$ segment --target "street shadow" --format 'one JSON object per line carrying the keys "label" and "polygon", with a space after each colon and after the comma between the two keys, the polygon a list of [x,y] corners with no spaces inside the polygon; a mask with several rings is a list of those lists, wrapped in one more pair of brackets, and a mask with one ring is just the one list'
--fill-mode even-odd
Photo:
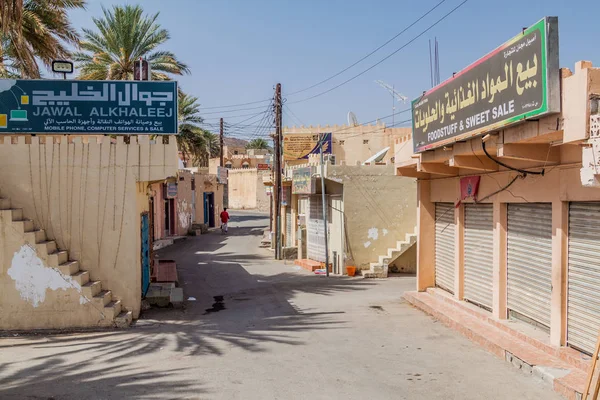
{"label": "street shadow", "polygon": [[[92,334],[35,336],[0,341],[0,353],[25,347],[30,351],[35,348],[36,355],[24,361],[0,364],[0,398],[26,398],[43,394],[45,399],[51,396],[57,399],[85,398],[97,388],[118,398],[173,398],[182,393],[203,393],[199,382],[187,380],[161,363],[157,356],[179,359],[208,355],[221,356],[236,348],[255,353],[270,352],[273,344],[289,346],[304,346],[318,331],[347,329],[345,313],[353,310],[321,312],[300,308],[294,304],[294,298],[299,295],[326,296],[367,290],[377,283],[361,279],[317,276],[271,260],[268,251],[260,250],[253,254],[217,251],[224,246],[227,236],[214,233],[179,242],[158,252],[161,259],[169,258],[176,261],[181,285],[186,299],[184,309],[153,309],[146,311],[132,327],[126,330],[97,332]],[[73,384],[85,387],[79,396],[72,390]],[[145,364],[152,355],[154,365],[150,368]],[[258,228],[242,228],[250,232]],[[277,273],[273,272],[283,268],[287,269]],[[52,391],[46,391],[45,387],[52,387]]]}
{"label": "street shadow", "polygon": [[23,365],[19,363],[8,363],[0,366],[0,399],[36,399],[71,400],[88,398],[101,399],[126,399],[173,398],[185,397],[192,393],[208,393],[197,380],[187,380],[180,377],[180,369],[172,369],[167,372],[154,371],[132,362],[121,362],[117,364],[104,364],[98,360],[90,357],[83,357],[83,361],[76,362],[64,355],[56,355],[37,361],[30,361]]}

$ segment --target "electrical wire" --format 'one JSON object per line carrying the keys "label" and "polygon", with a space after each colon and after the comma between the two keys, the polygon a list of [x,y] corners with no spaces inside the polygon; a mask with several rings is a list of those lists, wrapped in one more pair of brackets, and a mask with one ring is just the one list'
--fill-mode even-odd
{"label": "electrical wire", "polygon": [[[305,88],[289,93],[288,96],[290,96],[305,92],[323,84],[339,76],[368,58],[396,39],[425,18],[443,4],[447,0],[442,0],[431,8],[410,24],[398,33],[378,47],[347,67],[332,75],[327,78]],[[406,44],[358,75],[343,83],[345,84],[380,64],[424,34],[467,2],[469,0],[464,0],[463,2],[420,34]],[[207,110],[232,108],[263,103],[272,99],[264,99],[262,100],[228,105],[207,107],[202,107],[201,110]],[[260,107],[232,110],[222,112],[230,112],[262,108]],[[327,93],[339,87],[339,85],[323,93]],[[306,98],[299,101],[306,101]]]}
{"label": "electrical wire", "polygon": [[329,89],[309,97],[291,102],[289,104],[296,104],[302,102],[308,101],[326,94],[341,87],[359,77],[387,60],[402,50],[422,36],[456,11],[466,3],[469,1],[467,0],[463,0],[462,2],[439,19],[427,28],[400,47],[376,63],[364,70],[343,82]]}
{"label": "electrical wire", "polygon": [[540,171],[530,171],[517,168],[508,165],[496,159],[490,155],[486,148],[485,141],[482,140],[482,148],[487,157],[499,165],[511,170],[522,173],[523,174],[531,174],[544,176],[545,171],[545,167]]}
{"label": "electrical wire", "polygon": [[436,9],[443,4],[447,0],[442,0],[428,11],[397,34],[375,49],[358,60],[352,64],[333,75],[323,80],[303,89],[289,93],[288,96],[290,96],[304,92],[321,85],[333,79],[347,71],[371,56],[384,47],[396,39],[427,16]]}

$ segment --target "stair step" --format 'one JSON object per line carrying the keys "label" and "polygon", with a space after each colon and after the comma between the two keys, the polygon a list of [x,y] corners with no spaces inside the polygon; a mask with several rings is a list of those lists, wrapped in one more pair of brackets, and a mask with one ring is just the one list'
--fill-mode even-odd
{"label": "stair step", "polygon": [[388,276],[383,272],[375,272],[371,270],[362,270],[361,273],[362,277],[365,278],[385,278]]}
{"label": "stair step", "polygon": [[11,208],[11,204],[10,199],[6,198],[0,198],[0,210],[6,210]]}
{"label": "stair step", "polygon": [[48,261],[51,267],[57,268],[59,266],[67,262],[68,260],[68,252],[66,251],[61,251],[59,250],[53,253],[49,254],[48,255]]}
{"label": "stair step", "polygon": [[82,286],[86,284],[90,281],[90,275],[88,271],[79,271],[72,275],[71,275],[73,279],[77,282]]}
{"label": "stair step", "polygon": [[103,307],[110,303],[112,300],[112,292],[103,290],[93,297],[94,302],[98,304]]}
{"label": "stair step", "polygon": [[23,220],[23,210],[21,209],[11,209],[12,217],[12,221],[18,221]]}
{"label": "stair step", "polygon": [[88,298],[92,298],[96,296],[102,290],[102,286],[100,281],[91,281],[82,286],[83,294]]}
{"label": "stair step", "polygon": [[130,311],[122,311],[115,319],[115,326],[118,328],[125,328],[129,327],[132,321],[132,312]]}
{"label": "stair step", "polygon": [[118,301],[112,301],[106,305],[105,304],[104,310],[106,318],[110,320],[114,320],[121,312],[122,306],[122,304],[120,300],[116,300]]}
{"label": "stair step", "polygon": [[33,221],[24,219],[17,221],[13,221],[13,224],[17,226],[23,233],[31,232],[34,231],[34,226]]}
{"label": "stair step", "polygon": [[55,241],[44,241],[36,243],[36,247],[39,249],[45,249],[44,253],[47,254],[52,254],[58,251],[57,250],[57,245]]}
{"label": "stair step", "polygon": [[76,274],[79,270],[79,262],[77,261],[69,261],[67,262],[62,264],[57,267],[62,274],[69,276]]}
{"label": "stair step", "polygon": [[44,230],[36,230],[29,232],[25,232],[24,236],[26,242],[32,245],[34,245],[38,243],[44,242],[47,240],[46,235]]}

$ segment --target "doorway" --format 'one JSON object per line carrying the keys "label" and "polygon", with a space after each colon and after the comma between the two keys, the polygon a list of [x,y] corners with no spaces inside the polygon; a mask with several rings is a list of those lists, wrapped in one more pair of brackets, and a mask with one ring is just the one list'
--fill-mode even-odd
{"label": "doorway", "polygon": [[164,199],[164,227],[165,237],[175,235],[175,203],[174,199]]}
{"label": "doorway", "polygon": [[214,203],[214,192],[204,192],[204,223],[211,227],[215,227]]}
{"label": "doorway", "polygon": [[144,211],[141,216],[141,256],[142,278],[142,297],[143,299],[146,295],[150,286],[151,273],[150,272],[150,256],[151,251],[149,213]]}

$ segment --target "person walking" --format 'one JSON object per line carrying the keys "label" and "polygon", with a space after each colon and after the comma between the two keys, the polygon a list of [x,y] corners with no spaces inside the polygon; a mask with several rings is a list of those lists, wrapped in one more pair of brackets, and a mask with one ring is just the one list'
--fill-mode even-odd
{"label": "person walking", "polygon": [[221,228],[222,232],[227,233],[228,231],[228,221],[230,217],[227,211],[227,208],[223,208],[225,209],[220,213],[221,224]]}

